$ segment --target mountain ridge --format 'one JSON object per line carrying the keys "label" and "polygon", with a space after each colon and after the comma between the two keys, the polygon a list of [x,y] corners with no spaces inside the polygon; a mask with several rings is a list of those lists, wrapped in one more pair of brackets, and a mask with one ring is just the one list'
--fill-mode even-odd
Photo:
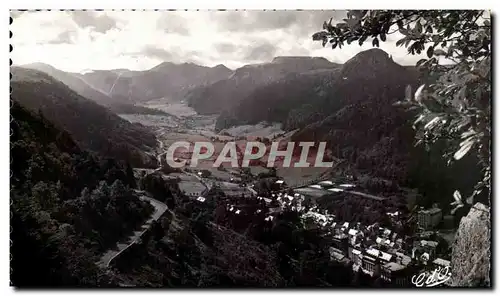
{"label": "mountain ridge", "polygon": [[60,128],[69,132],[80,145],[87,149],[98,152],[107,157],[112,157],[132,163],[137,166],[154,166],[154,159],[148,156],[143,152],[150,150],[156,146],[156,137],[145,127],[139,124],[133,124],[123,119],[106,108],[89,99],[81,96],[62,82],[43,72],[38,70],[16,67],[11,67],[12,78],[11,83],[12,90],[11,97],[25,107],[33,111],[42,113],[46,118],[54,123]]}

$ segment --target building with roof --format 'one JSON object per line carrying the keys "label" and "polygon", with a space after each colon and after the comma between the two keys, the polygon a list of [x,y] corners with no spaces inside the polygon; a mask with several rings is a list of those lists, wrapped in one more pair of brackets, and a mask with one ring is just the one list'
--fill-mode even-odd
{"label": "building with roof", "polygon": [[350,252],[349,254],[352,261],[354,265],[359,266],[362,264],[362,259],[363,257],[361,249],[357,247],[352,247],[354,248],[350,248]]}
{"label": "building with roof", "polygon": [[380,258],[379,260],[380,251],[376,249],[367,249],[364,253],[361,262],[361,269],[364,273],[369,275],[373,277],[378,276],[380,273]]}
{"label": "building with roof", "polygon": [[442,213],[441,209],[437,208],[430,208],[432,209],[424,210],[420,210],[417,215],[419,228],[420,227],[424,229],[431,229],[435,227],[441,222],[442,218]]}
{"label": "building with roof", "polygon": [[342,251],[336,248],[332,247],[330,247],[329,250],[330,254],[330,258],[335,261],[336,261],[345,265],[348,265],[350,262],[348,258],[346,257]]}
{"label": "building with roof", "polygon": [[395,262],[405,266],[410,264],[412,260],[410,256],[403,254],[405,253],[400,252],[396,252],[395,255]]}
{"label": "building with roof", "polygon": [[346,234],[342,233],[338,233],[334,235],[332,239],[332,245],[347,254],[349,245],[348,237]]}
{"label": "building with roof", "polygon": [[405,287],[409,285],[410,281],[411,274],[410,270],[407,266],[394,262],[388,262],[381,267],[381,278],[386,282],[399,287]]}
{"label": "building with roof", "polygon": [[429,254],[429,258],[431,259],[435,256],[436,252],[436,249],[438,245],[438,242],[435,241],[421,240],[419,245],[418,247],[423,251],[428,254]]}
{"label": "building with roof", "polygon": [[439,258],[436,258],[432,263],[436,268],[438,267],[443,268],[450,267],[450,261],[448,260],[443,259]]}

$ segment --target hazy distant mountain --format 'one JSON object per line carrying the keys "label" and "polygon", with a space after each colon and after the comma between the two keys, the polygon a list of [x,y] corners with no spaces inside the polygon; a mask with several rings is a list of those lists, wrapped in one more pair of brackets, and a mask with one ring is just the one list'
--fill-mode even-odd
{"label": "hazy distant mountain", "polygon": [[287,75],[321,69],[333,69],[338,66],[323,58],[315,57],[276,57],[269,63],[255,64],[247,65],[237,69],[230,77],[207,86],[198,87],[187,94],[187,98],[190,106],[194,108],[198,113],[205,114],[209,114],[220,113],[236,105],[253,91],[258,88],[283,78]]}
{"label": "hazy distant mountain", "polygon": [[147,128],[139,124],[133,124],[121,118],[104,107],[92,101],[81,96],[64,84],[46,73],[37,70],[15,67],[10,67],[13,78],[11,82],[12,92],[11,97],[22,105],[36,112],[40,111],[46,118],[54,123],[60,128],[67,130],[83,147],[98,152],[104,156],[128,161],[136,165],[150,165],[151,159],[142,151],[149,150],[156,145],[156,138]]}
{"label": "hazy distant mountain", "polygon": [[177,99],[181,99],[186,92],[197,86],[209,84],[228,77],[233,71],[222,65],[211,67],[200,66],[192,63],[175,64],[169,62],[165,62],[149,70],[143,71],[113,70],[98,70],[80,75],[85,81],[114,98],[118,98],[125,102],[140,102],[165,97]]}
{"label": "hazy distant mountain", "polygon": [[65,72],[54,67],[53,66],[41,63],[34,63],[21,66],[24,68],[36,69],[37,70],[42,71],[62,82],[79,94],[84,97],[90,99],[103,106],[107,107],[114,112],[118,114],[165,114],[162,111],[154,109],[139,106],[135,106],[132,104],[119,98],[110,96],[106,93],[92,86],[82,79],[79,74]]}

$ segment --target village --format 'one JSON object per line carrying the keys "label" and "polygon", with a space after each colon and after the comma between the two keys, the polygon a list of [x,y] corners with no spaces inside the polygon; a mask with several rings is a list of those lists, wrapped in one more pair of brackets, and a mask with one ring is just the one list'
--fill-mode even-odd
{"label": "village", "polygon": [[[336,194],[343,193],[383,203],[385,198],[357,191],[354,183],[338,183],[328,180],[311,180],[302,182],[294,186],[287,185],[285,181],[279,178],[273,181],[269,194],[260,194],[255,189],[256,181],[243,176],[236,170],[217,169],[218,173],[225,172],[227,175],[210,173],[206,170],[192,171],[204,184],[210,184],[206,191],[191,193],[192,198],[202,204],[211,202],[210,189],[216,189],[233,198],[254,199],[264,203],[268,211],[264,221],[272,222],[276,215],[286,210],[300,213],[304,226],[311,229],[322,228],[331,238],[330,259],[348,267],[355,273],[361,272],[373,280],[381,280],[387,285],[404,287],[411,286],[417,276],[423,274],[427,277],[440,272],[449,272],[450,256],[447,240],[443,238],[444,234],[453,232],[452,216],[443,216],[442,210],[435,205],[428,209],[419,208],[405,220],[403,213],[397,211],[384,213],[392,225],[414,222],[418,228],[414,234],[396,232],[389,227],[381,227],[380,223],[365,225],[347,220],[341,221],[336,215],[309,202],[319,196],[326,195],[334,199]],[[227,203],[227,210],[235,216],[242,215],[247,210],[245,206]]]}

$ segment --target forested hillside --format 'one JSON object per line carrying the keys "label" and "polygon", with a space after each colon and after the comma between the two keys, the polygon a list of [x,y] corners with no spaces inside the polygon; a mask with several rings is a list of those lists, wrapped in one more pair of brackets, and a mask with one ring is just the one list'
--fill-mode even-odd
{"label": "forested hillside", "polygon": [[113,112],[119,114],[140,114],[163,115],[166,114],[160,110],[138,106],[130,103],[128,97],[112,97],[103,91],[95,88],[82,79],[78,74],[65,72],[43,63],[32,63],[34,64],[23,65],[23,68],[35,69],[46,73],[65,84],[81,96],[94,101],[99,104],[108,108]]}
{"label": "forested hillside", "polygon": [[134,166],[155,166],[155,159],[144,153],[156,146],[155,136],[145,127],[139,124],[133,124],[121,118],[104,107],[79,95],[61,82],[56,80],[47,74],[36,70],[12,67],[10,72],[14,75],[11,81],[12,93],[11,98],[34,112],[40,111],[47,119],[56,124],[60,128],[68,131],[75,140],[83,147],[99,153],[104,156],[110,157],[129,162]]}
{"label": "forested hillside", "polygon": [[199,114],[218,114],[224,111],[228,111],[235,107],[253,91],[260,87],[281,79],[293,73],[299,73],[322,69],[334,69],[337,65],[323,58],[311,57],[275,57],[271,63],[253,64],[247,65],[237,69],[233,73],[229,78],[221,80],[210,85],[197,87],[186,94],[189,105],[195,109]]}
{"label": "forested hillside", "polygon": [[383,178],[411,188],[418,188],[425,198],[419,201],[424,205],[430,206],[432,200],[442,203],[443,207],[448,208],[448,199],[457,188],[470,189],[480,176],[477,161],[472,155],[463,162],[450,167],[441,159],[444,149],[436,149],[431,152],[426,151],[424,147],[415,147],[415,133],[412,126],[416,113],[394,104],[404,98],[409,85],[414,91],[419,83],[435,80],[424,72],[420,72],[418,68],[397,65],[388,54],[379,49],[370,49],[356,55],[340,67],[290,74],[281,79],[256,88],[241,100],[239,104],[221,113],[216,124],[216,129],[223,129],[234,125],[253,124],[263,121],[280,122],[285,130],[298,130],[291,139],[295,141],[326,141],[336,157],[346,159],[351,173]]}
{"label": "forested hillside", "polygon": [[12,267],[11,281],[16,287],[41,286],[106,286],[114,283],[95,264],[99,255],[143,222],[152,212],[152,206],[139,200],[130,188],[136,187],[132,169],[129,164],[121,165],[112,159],[101,158],[79,148],[68,133],[56,127],[41,115],[36,115],[14,102],[10,112],[13,119],[11,126],[11,201],[11,242]]}

